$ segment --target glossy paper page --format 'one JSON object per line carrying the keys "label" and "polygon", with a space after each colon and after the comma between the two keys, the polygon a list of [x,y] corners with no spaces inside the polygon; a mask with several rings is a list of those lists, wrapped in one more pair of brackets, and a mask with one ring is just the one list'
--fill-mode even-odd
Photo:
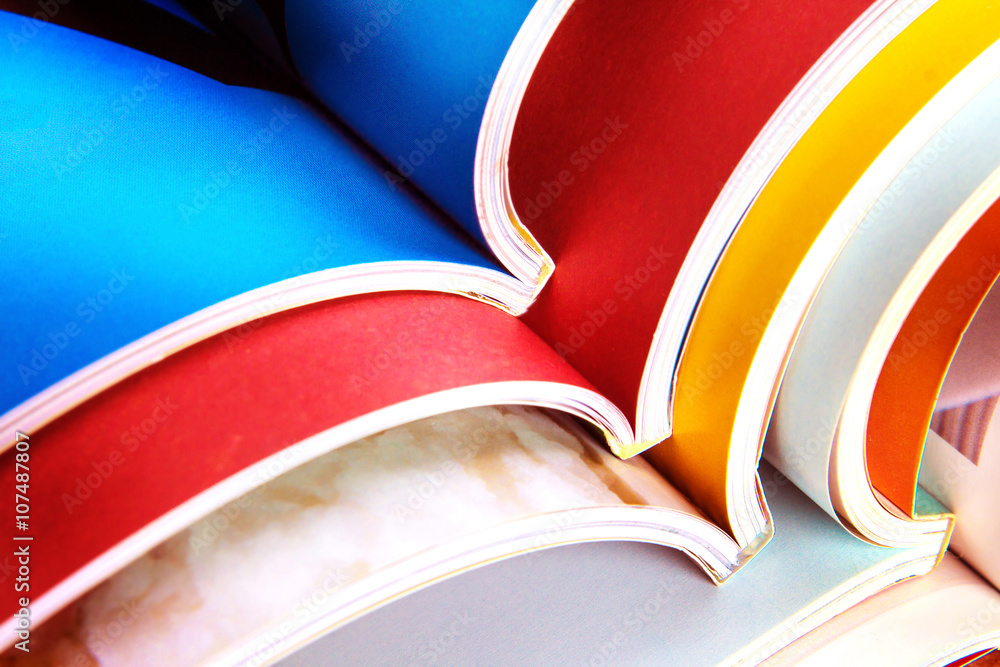
{"label": "glossy paper page", "polygon": [[790,357],[769,429],[766,457],[832,515],[836,511],[830,500],[830,452],[851,379],[882,315],[913,266],[949,220],[1000,165],[1000,118],[995,111],[1000,103],[1000,80],[994,80],[929,139],[888,188],[898,194],[892,206],[871,208],[828,271],[804,321]]}
{"label": "glossy paper page", "polygon": [[[953,663],[947,661],[972,651],[979,641],[986,643],[1000,639],[1000,616],[993,612],[1000,609],[1000,595],[957,557],[949,552],[933,573],[897,585],[870,598],[800,639],[773,657],[769,663],[772,667],[815,667],[852,664],[913,664],[963,667],[981,654]],[[985,663],[980,667],[990,667],[991,663]]]}
{"label": "glossy paper page", "polygon": [[407,2],[380,0],[360,3],[337,0],[285,0],[284,7],[288,47],[299,74],[323,102],[387,159],[392,166],[383,171],[383,187],[394,192],[403,181],[415,184],[474,236],[483,239],[475,206],[473,182],[475,154],[483,112],[495,78],[510,45],[534,3],[530,0],[501,0],[489,3],[476,0]]}
{"label": "glossy paper page", "polygon": [[[395,293],[363,296],[300,308],[232,329],[179,352],[116,385],[30,436],[31,470],[44,477],[45,493],[32,494],[30,528],[47,546],[32,556],[31,590],[36,616],[49,607],[39,601],[57,585],[123,541],[206,490],[243,471],[243,483],[262,484],[247,468],[310,437],[359,418],[366,419],[343,444],[400,423],[477,404],[529,402],[532,397],[501,389],[488,396],[470,389],[478,385],[519,381],[559,383],[587,391],[588,384],[517,319],[488,305],[454,295]],[[371,416],[375,411],[447,390],[462,390],[415,405],[410,411]],[[0,456],[0,481],[14,487],[16,452],[12,448]],[[166,537],[161,526],[159,535],[147,535],[137,556]],[[4,588],[5,611],[14,614],[15,590]],[[13,526],[15,504],[4,503],[0,513]],[[96,568],[114,570],[119,555]],[[209,512],[217,508],[207,498],[199,516]]]}
{"label": "glossy paper page", "polygon": [[[963,343],[956,354],[941,391],[937,409],[946,409],[1000,394],[1000,343],[996,332],[1000,329],[1000,291],[995,285],[986,296],[981,308],[963,338]],[[984,255],[984,261],[994,271],[1000,270],[1000,258],[991,255],[987,261]],[[973,281],[966,289],[973,291],[977,286]]]}
{"label": "glossy paper page", "polygon": [[[852,537],[766,464],[761,472],[778,529],[770,545],[723,587],[715,587],[683,555],[664,548],[618,543],[564,547],[491,565],[407,597],[324,638],[281,663],[284,667],[314,665],[333,655],[346,664],[391,665],[422,663],[435,655],[446,664],[564,664],[683,665],[760,664],[774,651],[767,647],[769,638],[782,645],[809,631],[822,617],[806,620],[803,616],[820,609],[836,588],[871,580],[873,573],[910,555],[903,551],[871,546]],[[456,618],[474,619],[458,627],[462,634],[450,636],[446,652],[437,650],[434,642]]]}
{"label": "glossy paper page", "polygon": [[[767,397],[780,377],[782,356],[768,363],[767,386],[746,386],[757,355],[762,341],[776,313],[787,315],[790,308],[806,306],[809,294],[791,294],[785,303],[782,298],[803,259],[848,191],[906,123],[950,80],[1000,36],[1000,12],[982,0],[939,0],[883,49],[833,101],[785,159],[736,232],[705,291],[692,325],[677,377],[678,394],[708,399],[680,403],[685,409],[675,411],[674,437],[649,453],[667,470],[677,470],[675,485],[685,480],[684,490],[715,517],[727,516],[726,483],[731,446],[759,449],[765,430],[743,434],[749,441],[732,442],[741,402],[745,394]],[[702,378],[727,350],[727,366],[706,386]],[[740,419],[757,419],[763,415],[740,415]],[[779,341],[783,352],[792,339]],[[949,48],[937,50],[932,45],[947,43]]]}
{"label": "glossy paper page", "polygon": [[[15,259],[0,269],[0,305],[8,321],[0,334],[1,414],[95,361],[179,319],[250,290],[317,271],[381,261],[428,260],[490,268],[492,262],[458,229],[404,189],[386,189],[377,161],[306,103],[277,93],[225,85],[172,64],[104,40],[47,23],[0,56],[0,230],[5,255]],[[27,18],[0,12],[0,32],[20,35]],[[261,306],[266,313],[279,307],[272,303]]]}
{"label": "glossy paper page", "polygon": [[[642,537],[668,545],[682,533],[685,545],[705,555],[686,530],[701,523],[683,512],[695,512],[639,457],[623,463],[570,422],[534,408],[499,406],[456,411],[400,425],[318,456],[298,467],[305,445],[294,446],[267,467],[276,477],[170,537],[71,605],[65,612],[32,630],[31,655],[0,662],[6,667],[25,667],[32,664],[147,665],[150,647],[155,645],[157,665],[258,664],[300,644],[299,636],[312,634],[311,622],[341,627],[359,612],[389,602],[392,597],[502,557],[588,538],[642,539],[635,527],[645,527]],[[111,642],[93,641],[121,610],[121,602],[143,611]]]}
{"label": "glossy paper page", "polygon": [[913,515],[917,479],[924,443],[942,384],[965,333],[1000,272],[996,251],[1000,251],[1000,204],[994,204],[965,236],[938,269],[903,323],[881,372],[869,412],[866,453],[869,475],[873,486],[899,507]]}
{"label": "glossy paper page", "polygon": [[998,529],[997,508],[1000,504],[1000,403],[995,396],[978,416],[977,423],[966,423],[969,430],[977,427],[976,446],[972,451],[957,440],[947,441],[932,430],[928,433],[919,478],[921,486],[942,502],[956,517],[955,530],[951,540],[952,549],[996,587],[1000,587],[1000,533]]}
{"label": "glossy paper page", "polygon": [[[806,13],[787,0],[704,0],[621,2],[610,0],[578,1],[553,36],[532,77],[516,121],[509,159],[511,196],[519,218],[554,261],[557,268],[525,320],[629,416],[636,414],[640,383],[660,317],[688,251],[726,181],[765,124],[813,64],[872,2],[868,0],[823,1]],[[689,409],[692,399],[688,393],[676,403],[674,411]]]}

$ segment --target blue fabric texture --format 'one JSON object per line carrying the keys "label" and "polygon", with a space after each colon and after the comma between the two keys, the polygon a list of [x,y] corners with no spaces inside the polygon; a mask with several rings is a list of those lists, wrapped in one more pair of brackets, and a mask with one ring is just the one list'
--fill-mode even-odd
{"label": "blue fabric texture", "polygon": [[6,260],[0,268],[0,307],[6,318],[0,333],[0,412],[6,412],[36,393],[135,340],[181,318],[241,293],[312,271],[388,260],[435,260],[496,268],[494,261],[448,219],[407,191],[389,188],[373,155],[303,102],[275,93],[226,85],[142,53],[55,25],[25,23],[25,18],[0,11],[0,34],[18,34],[16,46],[0,49],[0,247]]}
{"label": "blue fabric texture", "polygon": [[396,173],[417,186],[476,237],[483,240],[474,205],[473,172],[477,140],[485,103],[504,57],[534,3],[529,0],[371,0],[355,2],[340,0],[285,0],[288,45],[299,73],[323,102],[396,167]]}

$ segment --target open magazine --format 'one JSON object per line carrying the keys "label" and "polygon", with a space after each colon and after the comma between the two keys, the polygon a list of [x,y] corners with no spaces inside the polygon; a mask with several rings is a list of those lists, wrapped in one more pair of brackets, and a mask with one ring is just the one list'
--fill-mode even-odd
{"label": "open magazine", "polygon": [[[17,496],[1,509],[31,567],[27,588],[5,587],[5,647],[40,637],[97,650],[78,635],[80,611],[162,550],[197,556],[194,525],[256,503],[277,484],[286,503],[325,495],[293,475],[338,480],[366,498],[352,520],[328,530],[363,532],[345,591],[282,631],[265,656],[245,643],[283,616],[253,618],[176,660],[271,661],[408,591],[493,560],[575,542],[625,540],[657,543],[687,553],[727,605],[737,605],[743,577],[780,575],[780,532],[823,527],[846,567],[817,580],[805,596],[774,603],[773,615],[698,660],[758,662],[886,585],[929,572],[945,555],[953,531],[960,554],[996,586],[995,514],[963,485],[936,485],[951,450],[927,429],[987,457],[996,374],[959,372],[991,358],[990,331],[987,321],[1000,232],[999,9],[975,0],[836,2],[802,13],[789,2],[611,3],[597,0],[479,3],[79,0],[52,8],[18,0],[0,2],[0,33],[9,37],[0,68],[3,268],[2,482]],[[805,517],[785,527],[769,506],[780,499]],[[967,393],[946,406],[947,388],[961,374]],[[983,467],[969,488],[988,488],[996,467]],[[778,472],[758,472],[762,453]]]}

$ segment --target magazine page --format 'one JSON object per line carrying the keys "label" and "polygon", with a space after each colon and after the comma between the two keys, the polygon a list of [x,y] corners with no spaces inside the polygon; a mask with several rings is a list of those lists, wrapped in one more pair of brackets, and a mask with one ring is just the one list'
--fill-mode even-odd
{"label": "magazine page", "polygon": [[[377,162],[365,148],[306,103],[285,94],[226,84],[144,53],[57,25],[43,23],[27,42],[4,52],[0,78],[4,138],[0,148],[7,175],[0,196],[4,253],[20,260],[4,264],[0,277],[5,287],[0,304],[9,317],[31,325],[4,327],[0,343],[3,377],[0,400],[5,446],[13,442],[13,429],[34,427],[151,361],[214,333],[298,304],[355,293],[389,289],[429,289],[479,295],[514,312],[527,306],[528,294],[465,234],[413,192],[383,188]],[[0,11],[0,30],[19,35],[27,18]]]}

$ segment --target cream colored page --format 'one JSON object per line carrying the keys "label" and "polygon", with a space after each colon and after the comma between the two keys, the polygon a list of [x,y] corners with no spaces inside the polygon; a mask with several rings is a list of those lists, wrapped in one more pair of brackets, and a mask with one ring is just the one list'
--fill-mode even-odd
{"label": "cream colored page", "polygon": [[896,585],[864,601],[791,644],[764,663],[770,667],[801,665],[807,667],[826,665],[904,665],[910,667],[945,664],[983,645],[1000,642],[1000,594],[952,554],[947,554],[942,562],[932,573]]}
{"label": "cream colored page", "polygon": [[148,665],[192,665],[237,645],[245,646],[243,658],[266,660],[272,656],[272,645],[301,625],[318,620],[339,599],[350,598],[370,584],[371,575],[433,547],[528,516],[552,515],[541,523],[535,547],[557,542],[568,523],[586,516],[585,508],[647,504],[683,510],[694,509],[642,460],[619,461],[572,424],[531,408],[483,408],[442,415],[398,427],[336,450],[272,480],[163,543],[72,605],[67,611],[33,632],[32,662],[49,657],[53,664]]}
{"label": "cream colored page", "polygon": [[995,586],[1000,587],[1000,405],[993,415],[979,455],[978,465],[972,462],[949,443],[932,431],[928,433],[920,474],[920,484],[956,514],[956,521],[951,543],[953,549]]}
{"label": "cream colored page", "polygon": [[[1000,283],[990,290],[971,323],[953,360],[938,400],[938,409],[948,408],[1000,394]],[[966,298],[967,294],[975,293],[978,284],[981,290],[982,280],[977,274],[969,277],[965,285],[956,285],[952,295],[956,299]],[[983,256],[983,261],[995,268],[1000,262],[1000,255]]]}
{"label": "cream colored page", "polygon": [[[1000,165],[1000,119],[994,111],[1000,102],[1000,82],[994,78],[998,52],[994,50],[977,59],[931,101],[882,153],[827,224],[832,231],[842,225],[851,232],[815,294],[792,349],[768,430],[765,457],[835,518],[837,492],[830,489],[835,435],[855,372],[883,314],[918,259],[954,215]],[[893,195],[892,206],[875,206],[886,191]]]}

